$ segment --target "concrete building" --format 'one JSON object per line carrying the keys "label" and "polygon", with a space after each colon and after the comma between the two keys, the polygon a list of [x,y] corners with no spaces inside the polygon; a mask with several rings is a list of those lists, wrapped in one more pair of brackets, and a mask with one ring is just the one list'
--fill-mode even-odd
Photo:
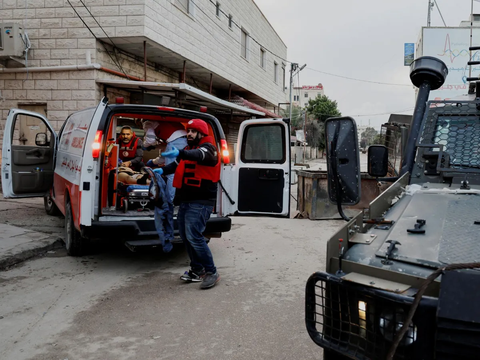
{"label": "concrete building", "polygon": [[1,122],[3,126],[9,110],[14,107],[27,109],[45,114],[55,128],[59,129],[68,115],[77,110],[96,105],[105,94],[110,100],[122,95],[127,103],[143,103],[169,105],[197,110],[203,105],[220,120],[229,141],[235,140],[239,123],[245,119],[275,116],[279,103],[286,101],[285,72],[287,48],[253,0],[219,1],[197,0],[30,0],[26,2],[11,0],[0,0],[0,106]]}
{"label": "concrete building", "polygon": [[[470,68],[467,64],[470,57],[470,53],[469,49],[471,40],[473,46],[480,46],[480,14],[471,14],[470,20],[462,21],[458,27],[422,27],[416,46],[416,51],[415,58],[422,56],[432,56],[441,59],[448,67],[449,73],[444,84],[441,88],[430,93],[430,99],[447,99],[458,98],[468,93],[468,83],[467,78],[471,76],[477,78],[480,74],[480,66],[477,65]],[[477,61],[480,60],[480,51],[473,51],[471,55],[473,60]],[[471,30],[471,23],[473,26]]]}
{"label": "concrete building", "polygon": [[303,108],[308,105],[308,101],[315,99],[319,95],[324,95],[324,90],[322,84],[312,86],[310,85],[304,85],[300,87],[293,87],[292,96],[293,100],[292,101],[294,105],[299,106]]}

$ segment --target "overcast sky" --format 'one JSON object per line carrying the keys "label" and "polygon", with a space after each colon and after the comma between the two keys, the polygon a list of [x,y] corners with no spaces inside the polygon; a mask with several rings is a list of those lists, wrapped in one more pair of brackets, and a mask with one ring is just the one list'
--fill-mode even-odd
{"label": "overcast sky", "polygon": [[[308,65],[300,74],[300,85],[315,85],[322,82],[326,96],[337,101],[342,115],[354,117],[358,124],[372,126],[379,130],[380,125],[388,120],[388,114],[393,113],[412,114],[415,101],[415,93],[409,78],[409,67],[404,66],[404,43],[416,43],[422,26],[427,26],[428,0],[295,0],[254,0],[287,46],[288,50],[288,61]],[[458,26],[462,20],[469,20],[472,0],[436,0],[438,6],[447,26]],[[383,85],[345,79],[322,73],[318,71],[364,80],[407,85],[406,86]],[[444,26],[438,10],[436,6],[431,12],[431,26]],[[480,2],[474,2],[474,13],[480,13]]]}

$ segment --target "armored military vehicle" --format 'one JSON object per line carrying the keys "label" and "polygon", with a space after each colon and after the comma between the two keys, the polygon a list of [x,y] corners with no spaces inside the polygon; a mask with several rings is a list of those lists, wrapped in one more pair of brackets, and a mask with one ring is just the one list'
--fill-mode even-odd
{"label": "armored military vehicle", "polygon": [[326,272],[316,272],[309,278],[306,288],[306,327],[313,341],[324,349],[325,359],[480,359],[480,271],[480,187],[480,85],[472,96],[459,100],[443,101],[428,101],[430,91],[441,87],[448,73],[446,65],[434,57],[422,57],[412,62],[410,78],[418,90],[416,105],[408,137],[403,150],[402,165],[397,177],[386,177],[389,162],[387,147],[371,145],[368,150],[368,173],[383,182],[388,180],[391,185],[362,212],[348,219],[341,205],[353,205],[360,200],[359,151],[355,121],[350,118],[330,118],[326,123],[329,193],[330,201],[337,202],[339,213],[348,221],[327,243]]}

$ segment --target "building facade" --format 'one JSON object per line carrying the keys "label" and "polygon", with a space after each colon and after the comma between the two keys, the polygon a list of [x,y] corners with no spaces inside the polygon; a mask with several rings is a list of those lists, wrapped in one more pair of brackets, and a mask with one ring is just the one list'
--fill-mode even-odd
{"label": "building facade", "polygon": [[56,129],[60,129],[67,116],[72,112],[97,105],[103,96],[111,98],[122,95],[127,103],[144,103],[170,105],[197,110],[203,105],[220,120],[228,137],[234,138],[240,122],[248,118],[272,117],[285,97],[285,72],[287,48],[253,0],[220,1],[195,0],[31,0],[24,2],[1,0],[0,17],[0,112],[3,126],[10,108],[23,108],[45,114]]}
{"label": "building facade", "polygon": [[307,106],[309,101],[314,99],[318,96],[324,95],[324,89],[322,84],[312,86],[310,85],[304,85],[300,87],[293,87],[292,95],[293,101],[292,101],[294,105],[299,106],[303,108]]}

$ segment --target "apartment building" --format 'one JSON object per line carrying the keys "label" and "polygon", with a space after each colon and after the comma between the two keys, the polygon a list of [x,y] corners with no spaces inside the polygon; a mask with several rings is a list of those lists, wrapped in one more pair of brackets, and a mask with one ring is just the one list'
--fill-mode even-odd
{"label": "apartment building", "polygon": [[207,112],[214,114],[221,122],[229,141],[235,141],[239,123],[248,118],[273,117],[286,98],[285,79],[287,48],[253,0],[25,0],[0,0],[0,113],[3,126],[10,108],[22,108],[45,114],[56,129],[60,129],[67,116],[74,111],[94,106],[106,95],[111,100],[121,96],[128,103],[160,104],[199,110],[200,106],[207,106]]}
{"label": "apartment building", "polygon": [[293,104],[299,106],[303,108],[307,106],[309,101],[315,99],[319,95],[324,95],[324,89],[321,83],[317,85],[305,85],[297,87],[293,87],[292,98],[293,96]]}

